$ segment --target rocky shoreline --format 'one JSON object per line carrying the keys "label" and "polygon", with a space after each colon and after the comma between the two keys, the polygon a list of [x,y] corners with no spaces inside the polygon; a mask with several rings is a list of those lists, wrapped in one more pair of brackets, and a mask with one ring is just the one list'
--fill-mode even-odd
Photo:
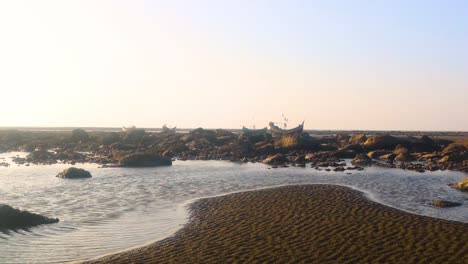
{"label": "rocky shoreline", "polygon": [[[268,133],[234,133],[227,130],[210,130],[199,128],[186,133],[175,133],[174,131],[148,132],[142,129],[118,132],[110,132],[100,131],[88,132],[82,129],[75,129],[71,131],[34,131],[0,130],[0,152],[24,151],[29,153],[26,158],[13,157],[13,162],[20,165],[65,163],[69,164],[82,163],[96,163],[106,167],[122,166],[131,154],[140,157],[154,156],[157,161],[139,161],[132,157],[132,161],[138,164],[156,164],[171,165],[168,160],[226,160],[236,162],[262,162],[268,164],[273,168],[295,166],[338,171],[359,170],[366,166],[380,166],[418,171],[454,170],[468,173],[468,143],[467,138],[457,141],[435,137],[396,136],[381,134],[350,134],[340,133],[333,135],[313,137],[306,133],[300,135],[275,137]],[[352,159],[353,166],[347,166],[343,159]],[[0,166],[10,166],[7,162],[0,160]]]}

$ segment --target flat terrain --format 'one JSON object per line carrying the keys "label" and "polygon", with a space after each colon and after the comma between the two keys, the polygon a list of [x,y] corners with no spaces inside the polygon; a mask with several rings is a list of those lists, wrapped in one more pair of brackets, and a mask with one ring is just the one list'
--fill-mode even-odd
{"label": "flat terrain", "polygon": [[304,185],[300,186],[289,186],[234,194],[200,200],[191,205],[191,221],[173,236],[145,247],[114,255],[107,256],[91,263],[467,263],[468,241],[468,224],[437,219],[408,213],[370,201],[361,193],[346,187],[329,185]]}

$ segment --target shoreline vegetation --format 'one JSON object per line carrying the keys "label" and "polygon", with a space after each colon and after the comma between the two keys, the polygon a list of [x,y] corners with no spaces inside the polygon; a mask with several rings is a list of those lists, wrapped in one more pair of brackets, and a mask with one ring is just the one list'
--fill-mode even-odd
{"label": "shoreline vegetation", "polygon": [[[273,136],[269,133],[250,133],[234,132],[222,129],[212,130],[198,128],[180,134],[170,129],[154,132],[134,128],[127,131],[112,132],[108,131],[86,131],[82,129],[67,131],[0,130],[0,153],[18,151],[28,152],[27,157],[12,157],[13,162],[20,165],[65,163],[73,165],[77,163],[96,163],[104,167],[126,166],[122,161],[131,160],[136,164],[171,165],[167,159],[190,160],[225,160],[237,162],[262,162],[268,164],[273,168],[291,166],[310,167],[321,170],[349,171],[371,165],[419,171],[452,170],[468,172],[468,134],[463,132],[434,132],[423,135],[412,132],[394,135],[382,132],[324,134],[312,136],[306,132],[296,135]],[[154,157],[154,163],[150,160],[139,161],[137,157]],[[354,159],[351,167],[344,163],[344,159]],[[10,164],[4,160],[0,160],[0,166],[9,166]]]}
{"label": "shoreline vegetation", "polygon": [[87,261],[83,263],[231,263],[235,262],[254,263],[465,263],[464,255],[468,250],[468,224],[412,214],[369,200],[363,193],[345,186],[316,184],[318,185],[292,185],[230,194],[197,200],[191,204],[189,208],[191,215],[188,223],[172,236],[143,247]]}

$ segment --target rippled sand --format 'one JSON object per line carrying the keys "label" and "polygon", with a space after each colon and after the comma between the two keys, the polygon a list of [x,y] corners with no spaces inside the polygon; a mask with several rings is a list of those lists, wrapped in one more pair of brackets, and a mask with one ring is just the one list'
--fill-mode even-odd
{"label": "rippled sand", "polygon": [[173,236],[145,247],[99,259],[93,263],[232,263],[236,262],[249,263],[465,263],[468,250],[468,224],[416,215],[404,212],[369,200],[361,193],[346,187],[329,185],[303,185],[299,186],[288,186],[233,194],[199,200],[191,205],[191,221]]}

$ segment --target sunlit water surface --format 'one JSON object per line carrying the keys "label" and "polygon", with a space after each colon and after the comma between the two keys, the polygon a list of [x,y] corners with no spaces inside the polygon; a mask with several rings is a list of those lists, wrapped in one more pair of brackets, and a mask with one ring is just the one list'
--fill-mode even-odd
{"label": "sunlit water surface", "polygon": [[[463,173],[444,171],[420,173],[409,171],[372,167],[359,172],[354,171],[349,175],[343,172],[333,172],[317,171],[311,168],[290,168],[270,169],[264,164],[245,164],[217,161],[177,161],[170,167],[144,168],[139,169],[121,168],[99,168],[94,164],[74,165],[88,170],[94,175],[91,179],[66,180],[54,177],[57,173],[70,166],[61,164],[45,166],[13,166],[0,168],[0,202],[29,211],[61,219],[58,224],[38,226],[27,231],[0,233],[0,263],[59,263],[87,259],[147,243],[170,235],[184,224],[188,216],[184,204],[196,198],[218,195],[226,193],[283,185],[313,183],[326,183],[350,186],[365,192],[371,199],[406,211],[429,216],[464,222],[468,222],[468,195],[448,187],[447,184],[458,181],[464,177]],[[444,199],[464,203],[459,207],[442,209],[433,207],[427,203],[434,199]],[[9,161],[9,157],[20,153],[0,153],[0,161]]]}

